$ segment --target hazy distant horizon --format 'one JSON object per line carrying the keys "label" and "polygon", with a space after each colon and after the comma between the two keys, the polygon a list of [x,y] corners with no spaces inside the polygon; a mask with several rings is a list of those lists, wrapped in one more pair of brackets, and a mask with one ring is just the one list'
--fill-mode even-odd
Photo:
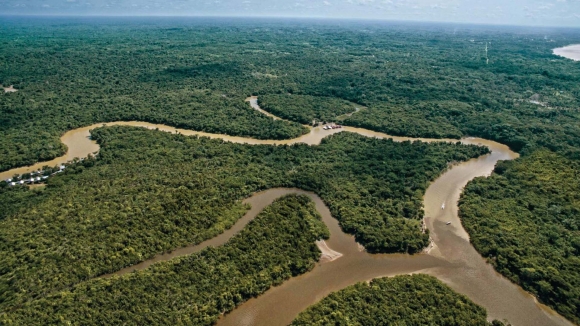
{"label": "hazy distant horizon", "polygon": [[74,19],[93,18],[97,19],[100,18],[158,18],[162,19],[167,18],[192,18],[209,19],[213,18],[218,19],[255,19],[274,20],[278,19],[283,20],[298,20],[322,22],[382,23],[405,24],[425,24],[456,25],[491,27],[538,28],[549,28],[580,29],[580,26],[562,25],[533,25],[501,23],[487,23],[469,22],[414,20],[363,18],[329,17],[317,17],[313,16],[309,17],[305,16],[300,17],[296,16],[274,16],[260,15],[250,16],[240,15],[236,16],[232,15],[228,16],[222,15],[197,15],[140,15],[118,14],[119,15],[107,14],[94,15],[88,14],[8,14],[0,13],[0,21],[3,18],[66,18]]}
{"label": "hazy distant horizon", "polygon": [[508,2],[501,0],[489,0],[484,4],[476,0],[318,0],[314,1],[298,0],[289,1],[279,0],[264,1],[260,0],[169,0],[165,1],[157,0],[4,0],[0,5],[0,16],[95,16],[180,17],[240,17],[330,19],[341,19],[423,22],[521,26],[580,27],[580,0],[515,0]]}

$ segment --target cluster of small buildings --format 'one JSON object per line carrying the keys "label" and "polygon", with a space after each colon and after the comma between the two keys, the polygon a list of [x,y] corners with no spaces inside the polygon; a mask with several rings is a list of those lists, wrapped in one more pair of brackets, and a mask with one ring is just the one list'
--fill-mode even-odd
{"label": "cluster of small buildings", "polygon": [[39,183],[46,181],[50,176],[63,172],[66,168],[66,166],[61,164],[55,172],[55,169],[39,171],[35,171],[11,178],[5,180],[9,186],[24,185]]}
{"label": "cluster of small buildings", "polygon": [[18,181],[14,181],[11,179],[7,179],[6,182],[11,186],[29,184],[38,183],[44,180],[48,179],[48,176],[44,176],[42,177],[37,177],[35,178],[33,177],[29,179],[22,179]]}
{"label": "cluster of small buildings", "polygon": [[325,125],[323,128],[323,130],[327,130],[334,129],[342,128],[342,126],[340,125]]}

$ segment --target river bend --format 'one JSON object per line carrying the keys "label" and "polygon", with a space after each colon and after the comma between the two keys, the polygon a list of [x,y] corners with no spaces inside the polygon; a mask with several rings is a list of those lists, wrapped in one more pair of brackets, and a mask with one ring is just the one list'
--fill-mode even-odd
{"label": "river bend", "polygon": [[[400,274],[423,273],[435,276],[457,291],[466,295],[476,303],[486,308],[490,319],[506,319],[514,325],[573,325],[546,306],[540,304],[529,294],[496,272],[469,243],[469,238],[458,217],[457,203],[463,187],[473,178],[490,174],[498,160],[510,160],[519,156],[506,146],[492,141],[472,137],[459,140],[465,144],[475,144],[487,146],[493,153],[453,166],[429,186],[424,197],[425,221],[427,228],[431,231],[432,243],[424,253],[415,255],[397,254],[368,254],[355,242],[353,237],[344,233],[326,206],[316,194],[299,189],[276,188],[255,194],[243,202],[251,204],[251,209],[230,229],[219,235],[200,244],[177,249],[170,253],[161,254],[141,263],[104,276],[121,275],[146,268],[154,263],[197,252],[209,246],[219,246],[226,242],[276,199],[287,194],[301,194],[310,196],[330,231],[330,239],[320,248],[343,254],[334,260],[322,259],[313,270],[270,289],[257,298],[251,299],[220,319],[217,325],[285,325],[292,321],[298,314],[330,293],[358,282],[380,277]],[[326,136],[345,131],[376,138],[391,138],[396,141],[417,140],[428,142],[458,141],[454,139],[433,139],[398,137],[353,127],[344,127],[340,129],[324,130],[320,127],[310,128],[310,133],[291,140],[262,140],[178,129],[164,125],[133,121],[105,123],[109,126],[119,125],[143,127],[169,132],[223,139],[231,142],[251,144],[285,144],[304,143],[316,146]],[[9,178],[13,175],[34,171],[46,165],[52,166],[64,163],[76,157],[84,157],[99,150],[99,146],[90,139],[90,130],[103,125],[102,123],[68,131],[60,139],[69,149],[66,155],[53,160],[0,173],[0,180]],[[276,118],[259,108],[256,97],[247,99],[253,108]]]}

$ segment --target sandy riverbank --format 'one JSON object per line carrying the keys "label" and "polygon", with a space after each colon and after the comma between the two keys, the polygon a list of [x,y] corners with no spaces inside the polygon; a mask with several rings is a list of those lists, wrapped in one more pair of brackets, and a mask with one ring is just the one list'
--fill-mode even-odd
{"label": "sandy riverbank", "polygon": [[324,240],[320,240],[315,242],[322,254],[320,260],[322,262],[329,261],[333,261],[343,256],[343,254],[339,252],[335,251],[328,247],[328,246]]}

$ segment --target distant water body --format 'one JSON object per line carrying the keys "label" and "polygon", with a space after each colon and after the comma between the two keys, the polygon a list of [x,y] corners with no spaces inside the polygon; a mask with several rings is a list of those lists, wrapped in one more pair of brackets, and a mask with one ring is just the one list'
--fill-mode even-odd
{"label": "distant water body", "polygon": [[553,52],[555,55],[564,57],[576,61],[580,61],[580,44],[576,44],[554,49]]}

